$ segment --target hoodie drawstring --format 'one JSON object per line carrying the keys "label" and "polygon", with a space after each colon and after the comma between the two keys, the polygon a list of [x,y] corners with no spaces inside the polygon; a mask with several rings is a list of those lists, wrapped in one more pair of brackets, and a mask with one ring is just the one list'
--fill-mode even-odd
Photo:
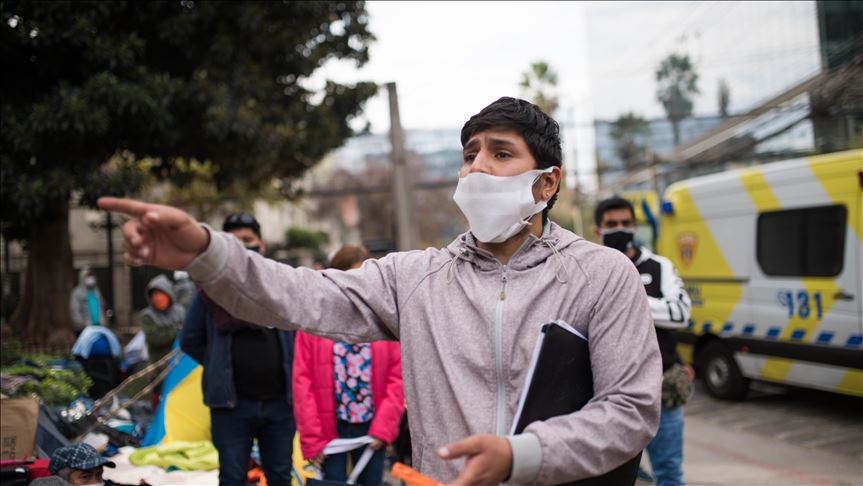
{"label": "hoodie drawstring", "polygon": [[[566,275],[568,274],[568,268],[563,258],[557,249],[555,245],[551,243],[551,241],[544,239],[543,241],[552,251],[558,262],[558,266],[555,272],[555,277],[557,281],[563,284],[567,283]],[[564,270],[563,278],[561,278],[560,270]]]}
{"label": "hoodie drawstring", "polygon": [[466,248],[462,247],[459,251],[450,261],[448,265],[447,274],[447,284],[452,283],[455,277],[456,271],[457,271],[456,266],[457,260],[460,259],[467,250]]}

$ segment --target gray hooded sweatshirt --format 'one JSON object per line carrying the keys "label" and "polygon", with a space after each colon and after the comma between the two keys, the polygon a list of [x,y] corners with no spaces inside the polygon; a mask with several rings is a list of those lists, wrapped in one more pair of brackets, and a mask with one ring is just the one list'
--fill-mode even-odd
{"label": "gray hooded sweatshirt", "polygon": [[86,327],[94,324],[91,318],[88,301],[88,292],[91,290],[95,292],[100,306],[99,312],[100,320],[100,324],[107,326],[108,323],[102,308],[103,298],[98,288],[99,287],[89,288],[84,284],[84,280],[89,273],[88,269],[83,269],[79,271],[79,282],[70,295],[69,306],[70,317],[75,331],[81,331]]}
{"label": "gray hooded sweatshirt", "polygon": [[541,325],[561,318],[588,337],[594,381],[594,398],[580,411],[529,425],[522,434],[507,437],[513,449],[512,483],[555,484],[600,475],[630,459],[645,447],[658,427],[661,383],[661,360],[644,287],[633,263],[619,251],[593,244],[551,222],[540,239],[531,234],[506,265],[478,246],[468,232],[445,248],[394,253],[377,260],[367,260],[360,269],[346,271],[293,268],[245,250],[236,238],[210,229],[211,244],[187,269],[191,277],[201,284],[209,296],[236,317],[253,322],[300,330],[341,341],[358,342],[386,339],[401,341],[405,395],[410,416],[413,466],[441,482],[452,482],[464,465],[464,460],[447,461],[437,457],[436,448],[474,434],[508,434]]}
{"label": "gray hooded sweatshirt", "polygon": [[[170,351],[176,337],[183,324],[185,313],[185,309],[175,301],[172,282],[164,275],[158,275],[150,281],[146,289],[146,294],[148,306],[139,313],[139,322],[146,338],[150,360],[155,362]],[[163,311],[156,310],[152,305],[150,294],[155,288],[169,295],[172,305]]]}

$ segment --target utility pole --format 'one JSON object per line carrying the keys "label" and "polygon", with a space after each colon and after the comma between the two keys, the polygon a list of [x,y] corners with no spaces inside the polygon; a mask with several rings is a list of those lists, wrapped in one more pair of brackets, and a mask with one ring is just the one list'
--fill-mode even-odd
{"label": "utility pole", "polygon": [[410,175],[408,169],[404,144],[405,136],[400,121],[397,92],[395,82],[386,83],[389,99],[391,126],[390,134],[391,146],[391,157],[393,165],[393,180],[394,186],[393,191],[396,216],[396,242],[397,250],[402,251],[414,249],[417,243],[416,230],[412,220],[412,195],[410,190],[411,186],[409,179]]}
{"label": "utility pole", "polygon": [[106,317],[112,325],[115,323],[114,280],[114,259],[113,236],[113,230],[119,227],[113,221],[112,214],[106,210],[104,222],[93,222],[89,225],[95,230],[106,230],[107,272],[107,281],[102,289],[104,290],[105,303],[108,309],[106,313]]}
{"label": "utility pole", "polygon": [[116,226],[112,219],[112,214],[110,211],[106,211],[106,219],[105,226],[107,234],[107,249],[108,285],[106,298],[110,314],[108,318],[111,324],[115,324],[114,313],[115,313],[114,290],[114,260],[113,237],[113,230]]}

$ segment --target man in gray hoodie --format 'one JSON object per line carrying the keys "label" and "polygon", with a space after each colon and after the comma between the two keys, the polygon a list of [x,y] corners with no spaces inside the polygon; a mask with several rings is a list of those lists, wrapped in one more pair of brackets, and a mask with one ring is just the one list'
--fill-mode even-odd
{"label": "man in gray hoodie", "polygon": [[[472,117],[462,129],[463,163],[455,199],[471,228],[445,248],[394,253],[378,260],[367,260],[361,268],[349,271],[296,269],[247,252],[234,238],[202,225],[180,209],[131,200],[100,198],[99,206],[134,217],[123,226],[126,263],[185,269],[213,300],[240,319],[304,331],[348,343],[390,339],[401,341],[405,395],[410,414],[414,466],[439,481],[465,485],[511,483],[557,484],[600,475],[635,457],[655,434],[659,415],[661,361],[648,305],[639,275],[623,253],[588,242],[546,219],[559,189],[562,157],[558,124],[531,103],[503,97]],[[594,383],[594,398],[578,412],[533,423],[520,434],[507,436],[541,325],[557,319],[564,320],[588,338]]]}
{"label": "man in gray hoodie", "polygon": [[156,362],[170,352],[184,321],[185,315],[185,309],[175,299],[172,282],[164,275],[157,275],[147,284],[146,293],[148,306],[139,312],[138,319],[139,325],[144,333],[148,348],[148,354],[151,362]]}

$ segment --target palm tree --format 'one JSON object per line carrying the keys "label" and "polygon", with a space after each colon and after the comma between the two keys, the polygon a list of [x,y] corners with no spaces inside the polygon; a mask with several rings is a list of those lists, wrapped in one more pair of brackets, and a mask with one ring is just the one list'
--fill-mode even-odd
{"label": "palm tree", "polygon": [[546,61],[537,61],[531,64],[530,69],[522,73],[522,80],[519,85],[522,90],[522,96],[530,100],[540,108],[540,109],[551,117],[559,106],[558,97],[556,90],[558,81],[557,74]]}
{"label": "palm tree", "polygon": [[698,77],[688,55],[671,54],[661,62],[656,72],[657,90],[657,98],[663,106],[672,125],[674,136],[674,145],[679,145],[680,141],[679,124],[681,120],[691,116],[693,106],[692,95],[700,93],[697,85]]}
{"label": "palm tree", "polygon": [[651,130],[647,121],[642,117],[631,112],[619,116],[612,124],[610,135],[614,142],[615,151],[622,161],[626,170],[631,170],[644,162],[646,145],[643,140],[651,135]]}

